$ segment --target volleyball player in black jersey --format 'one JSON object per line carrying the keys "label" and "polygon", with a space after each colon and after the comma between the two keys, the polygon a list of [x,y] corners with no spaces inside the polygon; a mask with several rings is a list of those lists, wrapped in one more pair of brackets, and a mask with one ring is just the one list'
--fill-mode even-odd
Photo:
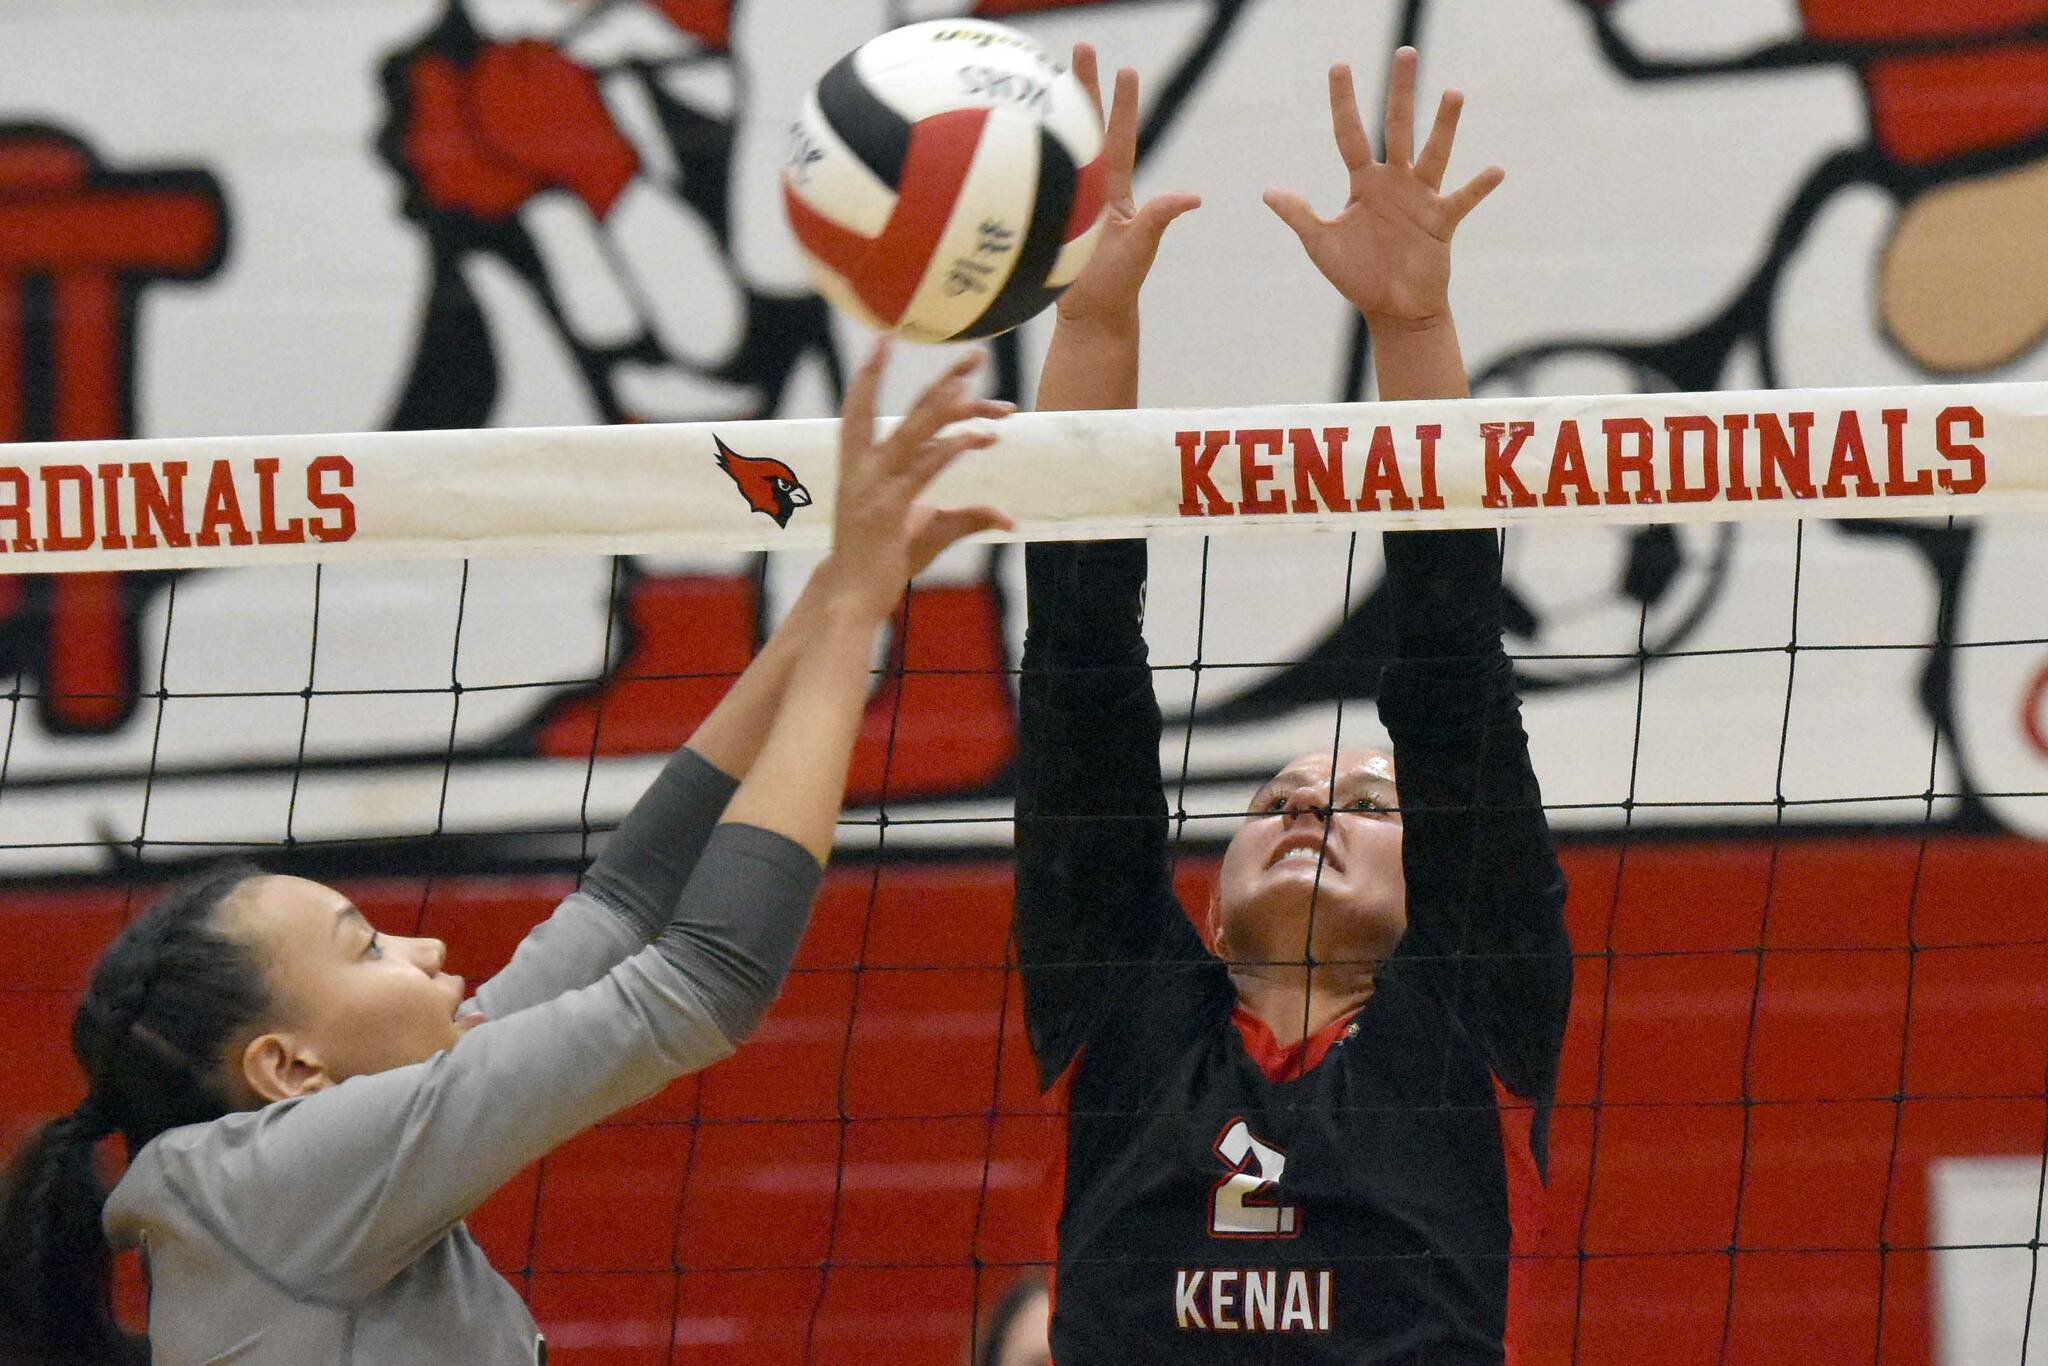
{"label": "volleyball player in black jersey", "polygon": [[[1230,844],[1200,933],[1174,896],[1159,757],[1161,724],[1141,630],[1147,556],[1142,541],[1030,547],[1019,770],[1016,921],[1029,1033],[1043,1084],[1067,1077],[1069,1122],[1051,1340],[1060,1365],[1167,1362],[1502,1363],[1511,1247],[1509,1176],[1518,1158],[1540,1173],[1571,984],[1562,874],[1552,849],[1500,632],[1498,538],[1480,531],[1389,533],[1384,543],[1399,646],[1378,693],[1393,750],[1324,751],[1298,759],[1262,788]],[[1461,100],[1449,93],[1420,155],[1412,149],[1415,54],[1396,56],[1382,162],[1372,156],[1345,68],[1331,71],[1332,119],[1351,185],[1344,212],[1325,222],[1288,191],[1266,195],[1323,273],[1368,319],[1382,399],[1458,398],[1468,390],[1447,296],[1451,231],[1502,177],[1492,168],[1448,196],[1440,193]],[[1137,293],[1166,224],[1193,201],[1173,195],[1137,207],[1128,194],[1136,77],[1123,72],[1111,113],[1112,220],[1097,259],[1064,298],[1042,380],[1039,408],[1109,408],[1136,402]],[[1076,71],[1093,81],[1093,53],[1077,52]]]}

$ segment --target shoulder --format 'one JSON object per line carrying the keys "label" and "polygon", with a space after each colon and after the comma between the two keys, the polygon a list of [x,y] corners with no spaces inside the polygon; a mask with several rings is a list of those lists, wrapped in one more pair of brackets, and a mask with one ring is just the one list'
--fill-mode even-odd
{"label": "shoulder", "polygon": [[148,1144],[132,1163],[122,1185],[139,1176],[195,1198],[214,1193],[237,1180],[257,1175],[282,1126],[312,1097],[301,1097],[269,1104],[255,1110],[234,1112],[214,1120],[170,1130]]}
{"label": "shoulder", "polygon": [[145,1231],[164,1227],[189,1211],[188,1205],[216,1204],[224,1186],[235,1180],[234,1157],[249,1147],[264,1115],[270,1111],[299,1104],[289,1100],[257,1111],[233,1113],[215,1120],[172,1129],[152,1140],[132,1159],[108,1197],[104,1221],[109,1238],[117,1247],[134,1245]]}
{"label": "shoulder", "polygon": [[1425,1027],[1451,1024],[1456,1018],[1446,1002],[1446,993],[1457,990],[1461,964],[1455,956],[1437,954],[1411,934],[1403,938],[1392,956],[1383,963],[1376,978],[1371,1005],[1379,1015],[1396,1020],[1417,1022]]}
{"label": "shoulder", "polygon": [[144,1154],[155,1152],[163,1162],[189,1164],[196,1160],[212,1161],[224,1154],[252,1146],[284,1119],[306,1105],[314,1096],[308,1095],[266,1104],[256,1109],[232,1112],[210,1121],[169,1130],[145,1148]]}
{"label": "shoulder", "polygon": [[1358,1066],[1396,1078],[1440,1088],[1449,1076],[1470,1076],[1489,1069],[1486,1050],[1457,1006],[1459,998],[1474,991],[1476,985],[1462,980],[1456,966],[1437,960],[1396,958],[1383,969],[1373,996],[1357,1017],[1360,1034],[1370,1039],[1370,1047],[1344,1050]]}

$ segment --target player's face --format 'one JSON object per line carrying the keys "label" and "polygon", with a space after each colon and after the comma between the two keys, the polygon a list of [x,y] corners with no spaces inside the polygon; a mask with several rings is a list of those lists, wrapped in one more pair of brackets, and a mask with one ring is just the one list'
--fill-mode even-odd
{"label": "player's face", "polygon": [[1211,928],[1220,954],[1236,962],[1301,962],[1312,947],[1317,962],[1377,962],[1389,956],[1405,929],[1405,890],[1401,862],[1401,828],[1392,756],[1380,750],[1350,750],[1306,756],[1288,765],[1255,795],[1247,819],[1230,843],[1223,862]]}
{"label": "player's face", "polygon": [[303,1078],[321,1078],[307,1089],[424,1060],[454,1044],[464,1030],[454,1017],[466,993],[463,978],[442,971],[446,946],[441,940],[380,934],[343,893],[299,877],[265,876],[237,898],[243,933],[259,945],[274,1006],[266,1029],[285,1044]]}

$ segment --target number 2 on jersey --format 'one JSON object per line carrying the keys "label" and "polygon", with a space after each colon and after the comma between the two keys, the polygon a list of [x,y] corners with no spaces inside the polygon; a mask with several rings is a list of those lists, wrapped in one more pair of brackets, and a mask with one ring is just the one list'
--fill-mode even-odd
{"label": "number 2 on jersey", "polygon": [[1240,1238],[1284,1238],[1296,1236],[1300,1227],[1300,1207],[1278,1202],[1275,1189],[1283,1176],[1286,1153],[1253,1135],[1243,1118],[1234,1119],[1215,1142],[1213,1151],[1233,1170],[1212,1188],[1209,1229],[1212,1236]]}

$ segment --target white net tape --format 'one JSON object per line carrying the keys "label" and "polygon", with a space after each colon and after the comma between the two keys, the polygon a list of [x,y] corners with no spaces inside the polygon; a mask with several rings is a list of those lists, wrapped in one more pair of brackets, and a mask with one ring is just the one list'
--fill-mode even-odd
{"label": "white net tape", "polygon": [[[1525,520],[1614,523],[1699,522],[1772,517],[1929,516],[2048,508],[2048,384],[2009,384],[1037,414],[1009,419],[996,446],[962,459],[932,492],[938,502],[995,502],[1018,522],[1017,539],[1091,538],[1280,525],[1316,529],[1494,525]],[[825,419],[659,425],[29,444],[0,448],[0,572],[189,568],[284,562],[818,548],[828,539],[836,424]]]}

